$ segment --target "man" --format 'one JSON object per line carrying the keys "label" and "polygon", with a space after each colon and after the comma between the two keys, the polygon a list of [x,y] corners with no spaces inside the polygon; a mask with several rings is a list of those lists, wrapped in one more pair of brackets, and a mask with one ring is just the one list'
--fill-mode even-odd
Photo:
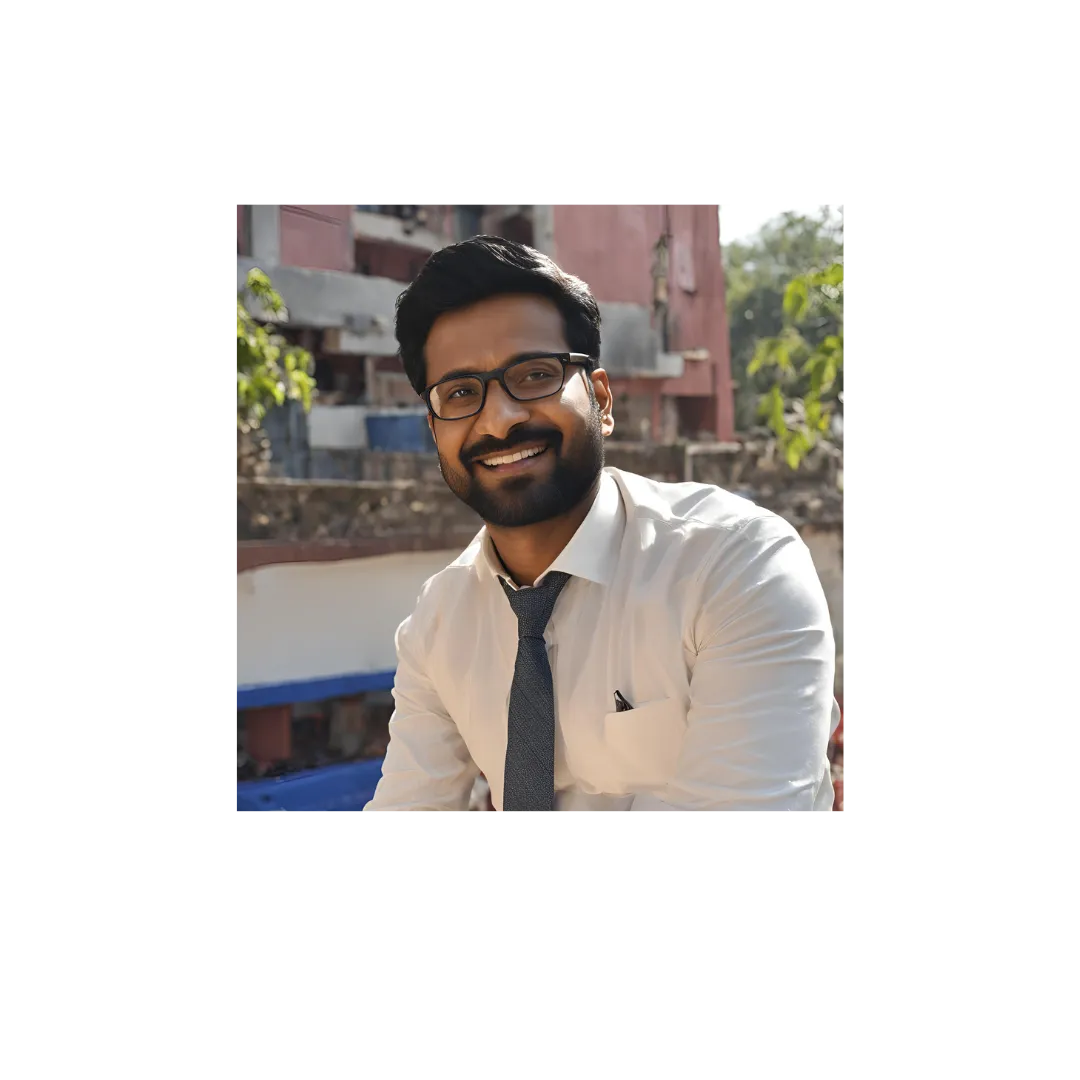
{"label": "man", "polygon": [[793,528],[777,515],[711,485],[660,483],[604,465],[604,439],[615,429],[608,376],[599,365],[601,316],[587,285],[529,247],[485,235],[439,250],[398,300],[396,329],[405,371],[427,405],[442,474],[450,489],[485,522],[464,554],[425,583],[413,614],[398,627],[395,708],[381,781],[367,810],[465,810],[478,772],[487,777],[495,809],[580,810],[829,810],[833,800],[826,743],[839,715],[833,701],[834,641],[826,602],[808,551]]}

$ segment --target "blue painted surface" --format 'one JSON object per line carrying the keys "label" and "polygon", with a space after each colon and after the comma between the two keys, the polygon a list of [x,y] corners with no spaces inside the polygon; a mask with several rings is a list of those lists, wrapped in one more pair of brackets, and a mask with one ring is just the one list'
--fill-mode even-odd
{"label": "blue painted surface", "polygon": [[267,810],[302,811],[360,811],[372,797],[381,775],[383,757],[375,759],[345,763],[271,779],[239,782],[237,786],[237,811]]}
{"label": "blue painted surface", "polygon": [[332,698],[348,696],[363,692],[386,691],[392,689],[395,672],[391,670],[371,673],[355,673],[318,679],[252,686],[238,687],[238,709],[243,709],[326,700]]}
{"label": "blue painted surface", "polygon": [[375,450],[421,452],[434,450],[434,442],[429,429],[426,416],[408,413],[400,414],[369,414],[365,418],[369,448]]}

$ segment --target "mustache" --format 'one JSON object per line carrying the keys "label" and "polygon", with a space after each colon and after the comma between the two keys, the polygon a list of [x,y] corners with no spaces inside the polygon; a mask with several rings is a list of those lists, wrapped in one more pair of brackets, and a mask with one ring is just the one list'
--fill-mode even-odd
{"label": "mustache", "polygon": [[481,440],[459,455],[464,465],[472,466],[478,458],[501,453],[510,453],[522,446],[532,443],[543,442],[557,451],[561,443],[562,437],[559,431],[531,429],[522,429],[514,433],[512,437],[503,441],[487,438]]}

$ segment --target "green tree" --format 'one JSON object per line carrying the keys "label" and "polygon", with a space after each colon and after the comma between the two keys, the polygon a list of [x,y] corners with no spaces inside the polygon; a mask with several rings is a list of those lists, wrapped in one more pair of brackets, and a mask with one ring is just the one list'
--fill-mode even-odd
{"label": "green tree", "polygon": [[834,409],[842,412],[843,326],[843,264],[838,259],[827,267],[794,277],[785,288],[782,305],[784,324],[779,334],[758,340],[746,373],[751,377],[764,372],[773,381],[758,403],[758,416],[766,419],[780,445],[789,466],[795,470],[820,436],[829,431]]}
{"label": "green tree", "polygon": [[[305,411],[310,410],[312,394],[315,385],[313,357],[306,349],[288,343],[284,337],[273,329],[273,324],[287,321],[288,314],[283,300],[262,270],[253,267],[248,273],[245,287],[237,296],[237,426],[240,433],[247,434],[258,428],[270,407],[283,405],[286,400],[299,400]],[[258,319],[249,311],[248,298],[252,301],[251,306],[260,309]]]}
{"label": "green tree", "polygon": [[[776,373],[760,367],[750,370],[760,339],[778,337],[791,323],[784,311],[784,293],[793,278],[817,271],[843,259],[843,220],[840,212],[823,206],[817,215],[783,214],[766,225],[753,240],[724,247],[725,279],[730,330],[732,374],[736,384],[736,427],[744,432],[753,426],[762,394],[770,392]],[[836,322],[830,320],[826,311],[801,325],[801,333],[813,348],[838,330]]]}

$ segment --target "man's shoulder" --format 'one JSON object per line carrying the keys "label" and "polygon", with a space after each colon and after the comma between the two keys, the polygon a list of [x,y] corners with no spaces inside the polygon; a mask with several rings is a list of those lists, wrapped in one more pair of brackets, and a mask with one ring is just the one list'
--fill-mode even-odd
{"label": "man's shoulder", "polygon": [[453,561],[427,579],[421,587],[413,614],[428,610],[439,610],[443,605],[461,600],[469,590],[478,586],[479,582],[475,564],[482,556],[481,546],[483,535],[482,529],[473,540]]}
{"label": "man's shoulder", "polygon": [[696,482],[664,482],[614,468],[607,469],[619,485],[630,520],[649,521],[662,525],[666,531],[688,535],[698,533],[721,535],[775,533],[779,535],[789,535],[797,532],[783,517],[757,504],[746,497],[711,484]]}

